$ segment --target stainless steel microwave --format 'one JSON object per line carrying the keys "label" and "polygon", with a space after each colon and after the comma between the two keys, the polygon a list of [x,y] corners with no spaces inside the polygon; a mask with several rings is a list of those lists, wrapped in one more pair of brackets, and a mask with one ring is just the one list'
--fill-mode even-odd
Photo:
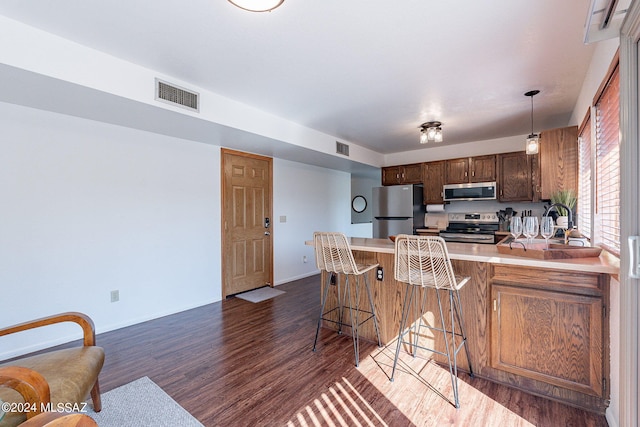
{"label": "stainless steel microwave", "polygon": [[496,186],[496,182],[483,182],[479,183],[449,184],[443,186],[444,201],[462,201],[485,200],[495,200],[497,197]]}

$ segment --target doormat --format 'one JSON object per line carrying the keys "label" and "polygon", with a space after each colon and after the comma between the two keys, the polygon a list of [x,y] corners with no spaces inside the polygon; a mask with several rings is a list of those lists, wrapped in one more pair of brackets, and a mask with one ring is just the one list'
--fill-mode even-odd
{"label": "doormat", "polygon": [[235,295],[238,298],[254,303],[256,303],[264,301],[285,293],[284,291],[279,290],[266,286],[268,287],[264,287],[250,291]]}

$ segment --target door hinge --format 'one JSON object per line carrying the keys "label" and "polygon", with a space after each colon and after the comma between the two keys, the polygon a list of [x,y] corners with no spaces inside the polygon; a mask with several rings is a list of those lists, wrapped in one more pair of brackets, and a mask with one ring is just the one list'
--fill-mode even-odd
{"label": "door hinge", "polygon": [[607,382],[606,378],[601,379],[603,380],[603,394],[605,394],[606,396],[607,390]]}
{"label": "door hinge", "polygon": [[602,309],[603,313],[602,312],[603,318],[605,318],[607,317],[607,309],[606,305],[603,305]]}

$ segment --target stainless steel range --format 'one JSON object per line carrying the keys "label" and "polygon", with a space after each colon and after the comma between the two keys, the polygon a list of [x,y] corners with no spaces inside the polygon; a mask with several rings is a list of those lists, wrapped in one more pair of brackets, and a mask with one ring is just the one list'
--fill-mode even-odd
{"label": "stainless steel range", "polygon": [[448,213],[449,224],[447,228],[439,233],[444,240],[450,242],[460,242],[475,243],[494,244],[495,232],[499,230],[499,221],[496,213]]}

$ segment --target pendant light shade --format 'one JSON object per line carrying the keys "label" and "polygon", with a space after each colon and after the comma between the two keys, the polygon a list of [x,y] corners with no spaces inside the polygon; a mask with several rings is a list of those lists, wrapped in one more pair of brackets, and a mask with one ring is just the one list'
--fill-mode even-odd
{"label": "pendant light shade", "polygon": [[238,7],[245,10],[255,12],[265,12],[273,10],[280,6],[285,0],[228,0],[229,2]]}
{"label": "pendant light shade", "polygon": [[533,112],[533,97],[541,92],[538,90],[533,90],[523,94],[531,98],[531,134],[527,137],[526,141],[525,150],[527,155],[531,155],[539,153],[539,135],[534,133]]}

